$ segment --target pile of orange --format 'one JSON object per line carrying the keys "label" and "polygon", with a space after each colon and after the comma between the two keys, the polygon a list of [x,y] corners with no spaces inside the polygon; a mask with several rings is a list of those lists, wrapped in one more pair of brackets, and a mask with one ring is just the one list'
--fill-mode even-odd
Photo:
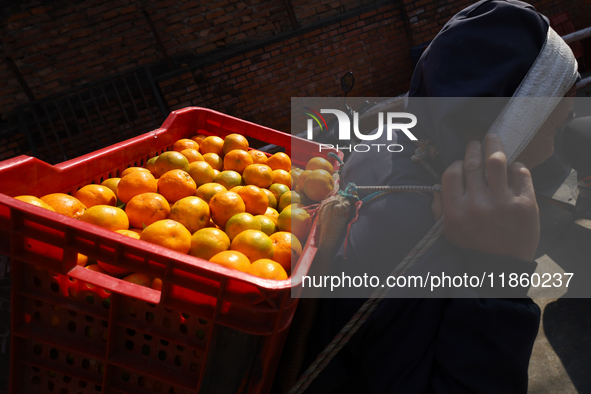
{"label": "pile of orange", "polygon": [[[334,189],[332,164],[325,159],[317,157],[307,163],[305,170],[293,167],[289,156],[281,152],[270,155],[250,148],[248,140],[240,134],[231,134],[225,137],[199,135],[176,141],[170,150],[148,160],[144,167],[130,167],[123,171],[118,178],[109,178],[100,185],[92,184],[83,187],[72,195],[56,193],[39,197],[19,195],[18,199],[112,231],[210,261],[217,264],[264,278],[280,280],[287,279],[293,265],[297,262],[311,227],[311,217],[303,207],[324,199]],[[134,283],[159,289],[163,281],[105,262],[95,261],[79,254],[78,264],[93,270],[115,276]]]}

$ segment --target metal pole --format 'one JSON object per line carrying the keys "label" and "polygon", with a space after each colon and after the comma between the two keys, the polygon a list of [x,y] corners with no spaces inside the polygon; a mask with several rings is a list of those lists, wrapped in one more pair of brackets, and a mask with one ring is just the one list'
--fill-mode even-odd
{"label": "metal pole", "polygon": [[170,71],[173,69],[173,63],[166,50],[162,42],[158,32],[151,18],[150,14],[146,10],[141,10],[144,15],[152,32],[158,47],[162,53],[165,61]]}
{"label": "metal pole", "polygon": [[591,86],[591,77],[586,77],[588,78],[583,79],[576,84],[576,88],[577,90],[585,88],[589,86]]}
{"label": "metal pole", "polygon": [[145,105],[146,106],[146,110],[150,115],[152,123],[152,124],[156,125],[157,121],[156,117],[152,110],[152,108],[148,102],[147,98],[146,100],[146,95],[142,86],[142,84],[139,79],[136,72],[134,70],[132,73],[138,86]]}
{"label": "metal pole", "polygon": [[291,23],[294,30],[298,29],[299,25],[293,9],[293,6],[290,0],[283,0],[284,5],[289,18]]}
{"label": "metal pole", "polygon": [[568,44],[578,41],[585,38],[591,37],[591,27],[590,27],[562,36],[563,40]]}
{"label": "metal pole", "polygon": [[13,59],[9,57],[5,57],[5,60],[9,68],[17,80],[17,81],[26,94],[30,101],[36,101],[36,98],[17,66]]}
{"label": "metal pole", "polygon": [[27,140],[33,156],[37,158],[40,158],[38,150],[35,141],[27,124],[25,117],[24,110],[20,110],[15,112],[17,112],[21,130],[23,130]]}
{"label": "metal pole", "polygon": [[97,102],[97,100],[93,92],[92,88],[90,88],[89,91],[91,95],[92,100],[94,104],[94,106],[97,112],[97,114],[101,121],[104,129],[104,131],[108,138],[110,144],[114,144],[112,139],[111,134],[103,116],[100,108]]}
{"label": "metal pole", "polygon": [[148,66],[145,66],[145,70],[151,87],[159,108],[165,120],[168,115],[169,112],[166,107],[162,99],[160,91],[157,86],[150,69]]}

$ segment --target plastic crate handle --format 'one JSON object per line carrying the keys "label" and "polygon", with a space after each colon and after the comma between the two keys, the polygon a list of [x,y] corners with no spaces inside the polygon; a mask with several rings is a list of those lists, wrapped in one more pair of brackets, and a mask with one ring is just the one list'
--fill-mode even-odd
{"label": "plastic crate handle", "polygon": [[120,279],[94,271],[89,270],[81,266],[76,266],[66,274],[67,275],[78,280],[88,283],[115,293],[123,294],[154,304],[159,304],[161,299],[161,291],[124,281]]}

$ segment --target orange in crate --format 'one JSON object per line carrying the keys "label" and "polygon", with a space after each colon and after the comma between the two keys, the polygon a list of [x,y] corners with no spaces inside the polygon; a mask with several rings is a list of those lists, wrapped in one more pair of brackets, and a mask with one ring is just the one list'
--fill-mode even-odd
{"label": "orange in crate", "polygon": [[191,138],[191,139],[199,144],[200,144],[202,140],[206,138],[208,136],[201,134],[199,134],[192,137]]}
{"label": "orange in crate", "polygon": [[208,260],[216,254],[229,249],[230,245],[230,240],[227,234],[223,231],[217,228],[207,227],[194,233],[191,238],[191,247],[188,253],[193,256],[206,260]]}
{"label": "orange in crate", "polygon": [[227,234],[231,241],[240,233],[244,231],[249,229],[256,230],[261,230],[261,224],[259,220],[249,213],[243,212],[245,213],[239,213],[231,217],[228,221],[224,229],[225,233]]}
{"label": "orange in crate", "polygon": [[55,212],[55,210],[50,206],[42,200],[34,196],[26,195],[22,196],[18,196],[14,198],[24,202],[49,210],[53,212]]}
{"label": "orange in crate", "polygon": [[177,201],[171,208],[169,218],[183,224],[191,234],[207,226],[210,220],[210,211],[208,203],[196,196],[188,196]]}
{"label": "orange in crate", "polygon": [[273,170],[273,183],[277,183],[285,185],[289,188],[291,188],[292,183],[291,176],[287,171],[280,169],[276,169],[278,170]]}
{"label": "orange in crate", "polygon": [[261,226],[261,231],[270,236],[271,235],[277,231],[277,228],[276,223],[267,216],[263,215],[258,215],[254,217],[260,222]]}
{"label": "orange in crate", "polygon": [[273,155],[269,157],[266,163],[272,170],[279,170],[279,169],[287,171],[291,171],[291,160],[289,156],[285,153],[281,152],[278,152]]}
{"label": "orange in crate", "polygon": [[278,205],[278,202],[275,196],[270,190],[261,188],[266,195],[268,199],[268,207],[271,208],[276,209]]}
{"label": "orange in crate", "polygon": [[253,163],[253,159],[251,155],[247,151],[238,149],[234,149],[226,154],[223,160],[224,166],[224,170],[233,170],[241,174],[243,173],[245,168]]}
{"label": "orange in crate", "polygon": [[266,155],[262,152],[257,150],[250,150],[249,153],[252,156],[254,165],[255,164],[266,164],[266,163],[268,159]]}
{"label": "orange in crate", "polygon": [[207,183],[213,182],[215,176],[213,168],[207,162],[203,161],[197,161],[190,164],[188,172],[195,182],[197,187]]}
{"label": "orange in crate", "polygon": [[256,276],[267,279],[282,280],[287,279],[287,274],[284,268],[278,263],[270,259],[259,259],[251,264],[248,270],[248,272]]}
{"label": "orange in crate", "polygon": [[135,167],[130,167],[121,172],[121,178],[125,177],[125,176],[130,174],[135,171],[151,172],[150,171],[150,170],[146,168],[141,167],[137,167],[133,166]]}
{"label": "orange in crate", "polygon": [[121,178],[116,177],[114,178],[105,179],[101,184],[103,186],[110,188],[118,199],[117,192],[117,187],[119,182]]}
{"label": "orange in crate", "polygon": [[192,149],[197,151],[199,150],[199,146],[198,142],[195,141],[190,139],[180,139],[175,142],[172,147],[173,150],[178,152],[182,152],[186,149]]}
{"label": "orange in crate", "polygon": [[129,227],[129,221],[125,211],[117,207],[106,205],[96,205],[87,209],[80,218],[81,221],[99,226],[112,231],[123,230],[127,230]]}
{"label": "orange in crate", "polygon": [[324,158],[320,157],[316,157],[311,159],[310,159],[306,165],[305,170],[309,170],[312,171],[318,169],[324,169],[332,175],[334,172],[333,164]]}
{"label": "orange in crate", "polygon": [[167,151],[160,154],[154,163],[154,172],[156,173],[155,177],[158,178],[162,177],[165,173],[172,170],[179,169],[184,171],[188,171],[189,167],[189,161],[184,155],[179,152],[175,151]]}
{"label": "orange in crate", "polygon": [[75,199],[76,198],[83,204],[88,208],[97,205],[107,205],[116,206],[117,201],[117,197],[113,191],[106,186],[91,184],[83,187],[74,194]]}
{"label": "orange in crate", "polygon": [[283,231],[272,234],[269,238],[273,241],[274,251],[272,259],[280,264],[287,272],[291,272],[292,263],[297,262],[302,252],[302,246],[296,235]]}
{"label": "orange in crate", "polygon": [[261,189],[256,186],[252,185],[248,185],[243,187],[236,191],[239,196],[241,197],[245,204],[245,211],[253,215],[261,215],[265,213],[269,205],[269,200],[265,192]]}
{"label": "orange in crate", "polygon": [[135,196],[144,193],[152,192],[153,193],[157,192],[158,188],[157,182],[153,175],[149,172],[141,171],[134,171],[121,178],[117,186],[117,193],[118,197],[123,203],[127,203]]}
{"label": "orange in crate", "polygon": [[54,211],[75,219],[79,219],[83,214],[87,207],[74,197],[67,194],[61,193],[53,193],[51,194],[45,195],[40,198],[43,202],[50,206]]}
{"label": "orange in crate", "polygon": [[237,193],[229,191],[222,191],[214,195],[209,202],[209,206],[211,211],[211,217],[215,224],[223,228],[231,217],[236,214],[245,212],[245,205],[241,197]]}
{"label": "orange in crate", "polygon": [[194,195],[202,199],[209,204],[210,201],[213,196],[220,192],[227,191],[225,187],[217,183],[212,182],[201,185],[196,191]]}
{"label": "orange in crate", "polygon": [[137,232],[132,230],[126,229],[128,230],[123,229],[121,230],[117,230],[116,232],[123,235],[136,239],[140,239],[140,233]]}
{"label": "orange in crate", "polygon": [[269,206],[264,214],[264,216],[268,217],[271,220],[276,224],[277,224],[277,222],[279,215],[278,211],[275,209],[270,207]]}
{"label": "orange in crate", "polygon": [[133,197],[125,206],[125,211],[128,217],[131,227],[141,229],[159,220],[167,219],[170,213],[171,208],[169,202],[161,195],[157,193],[143,193]]}
{"label": "orange in crate", "polygon": [[254,261],[265,258],[272,259],[274,250],[273,247],[273,243],[269,236],[268,236],[260,230],[248,229],[241,232],[234,237],[231,243],[230,248],[233,250],[239,251],[248,257],[250,261]]}
{"label": "orange in crate", "polygon": [[165,219],[153,223],[145,228],[140,235],[140,240],[152,243],[180,253],[186,253],[190,250],[191,244],[191,233],[180,223],[169,219]]}
{"label": "orange in crate", "polygon": [[222,154],[226,155],[233,150],[239,150],[248,151],[249,145],[248,141],[245,137],[240,134],[232,133],[234,134],[227,135],[224,140],[222,148]]}
{"label": "orange in crate", "polygon": [[247,185],[254,185],[260,188],[268,188],[273,182],[273,170],[268,166],[264,164],[252,164],[245,168],[243,173],[244,183]]}
{"label": "orange in crate", "polygon": [[186,157],[190,163],[197,161],[204,161],[203,156],[195,149],[185,149],[180,152],[180,153]]}
{"label": "orange in crate", "polygon": [[176,169],[167,172],[160,177],[157,182],[158,188],[158,193],[165,197],[168,202],[172,204],[185,197],[192,196],[196,191],[196,184],[187,171]]}
{"label": "orange in crate", "polygon": [[203,156],[204,161],[208,163],[214,170],[221,171],[223,170],[223,160],[219,155],[215,153],[210,152],[208,153],[204,153]]}
{"label": "orange in crate", "polygon": [[217,136],[209,136],[201,141],[200,148],[200,152],[203,154],[212,153],[223,157],[223,148],[224,140]]}
{"label": "orange in crate", "polygon": [[248,272],[250,266],[250,262],[248,258],[243,254],[239,252],[235,251],[227,250],[229,251],[223,251],[213,256],[210,261],[228,268],[230,268],[245,272]]}
{"label": "orange in crate", "polygon": [[228,190],[241,185],[242,183],[242,179],[241,175],[237,172],[232,170],[225,170],[216,175],[216,176],[212,182],[217,183],[223,186]]}

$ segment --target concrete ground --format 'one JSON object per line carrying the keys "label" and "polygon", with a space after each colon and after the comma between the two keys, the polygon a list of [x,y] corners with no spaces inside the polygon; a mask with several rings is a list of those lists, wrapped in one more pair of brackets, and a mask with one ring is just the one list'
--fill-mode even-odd
{"label": "concrete ground", "polygon": [[[529,369],[529,394],[584,393],[591,393],[591,298],[570,298],[579,286],[588,288],[589,282],[577,281],[576,286],[571,287],[568,291],[562,290],[551,297],[540,297],[530,290],[530,295],[543,311],[538,336],[535,342]],[[550,272],[571,272],[574,266],[580,273],[581,267],[587,267],[586,277],[591,276],[591,220],[579,219],[572,223],[572,213],[577,196],[576,181],[576,174],[572,173],[557,190],[546,190],[537,197],[540,210],[542,232],[537,255],[538,269]],[[578,91],[575,103],[575,112],[577,116],[591,116],[591,87]],[[591,73],[586,73],[582,77],[590,77]]]}
{"label": "concrete ground", "polygon": [[[529,394],[584,393],[591,393],[591,329],[591,299],[568,298],[568,293],[558,297],[548,298],[538,298],[532,293],[532,297],[542,310],[539,333],[535,343],[529,369]],[[550,272],[569,272],[569,267],[580,266],[585,264],[591,266],[591,221],[581,219],[569,226],[571,215],[570,210],[547,201],[539,200],[542,226],[542,234],[537,256],[540,268],[549,267]]]}

